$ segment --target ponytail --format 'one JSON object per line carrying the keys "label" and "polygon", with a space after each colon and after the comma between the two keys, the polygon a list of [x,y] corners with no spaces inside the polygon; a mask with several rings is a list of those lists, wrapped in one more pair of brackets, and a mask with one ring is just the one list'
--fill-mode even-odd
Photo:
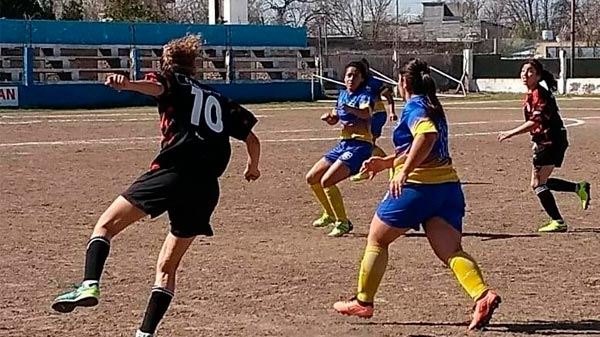
{"label": "ponytail", "polygon": [[427,102],[427,113],[428,117],[432,118],[436,117],[445,119],[445,113],[441,103],[437,96],[437,90],[435,82],[431,74],[428,64],[420,59],[413,59],[403,66],[400,72],[402,77],[406,80],[411,92],[417,95],[425,95]]}
{"label": "ponytail", "polygon": [[548,88],[551,92],[556,92],[558,89],[558,83],[553,74],[546,70],[543,70],[541,76],[541,80],[545,82]]}
{"label": "ponytail", "polygon": [[429,109],[428,114],[432,114],[428,117],[437,116],[445,118],[445,114],[442,105],[437,96],[437,90],[435,82],[433,78],[430,73],[425,73],[422,78],[424,86],[427,99],[429,104],[428,105]]}

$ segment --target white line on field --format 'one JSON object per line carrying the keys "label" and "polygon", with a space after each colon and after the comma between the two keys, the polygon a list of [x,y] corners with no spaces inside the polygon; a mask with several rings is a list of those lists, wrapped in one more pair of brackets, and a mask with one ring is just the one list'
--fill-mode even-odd
{"label": "white line on field", "polygon": [[[0,147],[8,148],[11,147],[36,146],[80,145],[93,144],[107,144],[130,143],[135,143],[151,141],[158,142],[159,138],[157,137],[128,137],[126,138],[116,138],[94,139],[87,140],[45,141],[22,142],[14,143],[0,143]],[[266,143],[291,142],[302,142],[323,141],[338,140],[340,137],[313,137],[311,138],[295,138],[273,139],[264,139],[260,141]],[[451,137],[484,136],[496,134],[500,131],[490,131],[486,132],[462,133],[455,134],[451,134]],[[564,118],[565,121],[571,121],[571,124],[566,124],[565,127],[573,127],[585,124],[584,120],[572,118]],[[386,139],[390,137],[382,137],[382,139]]]}
{"label": "white line on field", "polygon": [[[274,142],[299,142],[316,141],[320,141],[339,140],[339,137],[320,137],[318,138],[299,138],[279,139],[261,140],[261,142],[267,142],[265,143]],[[451,134],[450,137],[457,137],[480,136],[484,136],[496,134],[501,131],[489,131],[485,132],[461,133],[455,134]],[[566,121],[572,121],[572,124],[566,124],[565,127],[572,127],[579,126],[585,124],[585,121],[579,119],[569,118],[562,118]],[[381,137],[381,139],[386,139],[390,137]],[[484,122],[488,122],[483,120],[481,124],[485,124]],[[521,119],[516,121],[522,121]]]}
{"label": "white line on field", "polygon": [[9,143],[0,143],[0,147],[10,147],[33,146],[71,145],[94,144],[108,144],[127,143],[144,142],[150,140],[158,141],[160,139],[157,137],[128,137],[126,138],[109,138],[101,139],[79,140],[55,141],[37,141],[31,142]]}
{"label": "white line on field", "polygon": [[[143,122],[154,121],[158,122],[159,118],[125,118],[113,119],[93,118],[71,119],[55,119],[39,120],[9,121],[1,121],[2,117],[0,117],[0,125],[27,125],[31,124],[52,123],[66,123],[95,122],[111,123],[128,122]],[[271,116],[257,115],[256,118],[262,118],[269,117]],[[96,117],[92,114],[90,117]],[[96,116],[101,117],[101,115]]]}
{"label": "white line on field", "polygon": [[62,114],[54,114],[50,113],[45,114],[37,113],[27,113],[23,114],[19,113],[0,115],[0,118],[14,119],[37,118],[44,118],[48,119],[59,118],[75,118],[80,117],[84,118],[95,117],[108,117],[131,116],[142,116],[159,115],[156,113],[84,113]]}
{"label": "white line on field", "polygon": [[[151,141],[158,141],[159,137],[128,137],[126,138],[108,138],[94,139],[72,140],[39,141],[33,142],[7,143],[0,143],[0,147],[42,146],[63,145],[107,144],[130,143],[135,143]],[[303,142],[325,141],[340,139],[338,137],[314,137],[310,138],[295,138],[273,139],[264,139],[260,142],[267,143]],[[483,132],[459,133],[449,135],[452,137],[461,137],[484,136],[492,135],[497,133],[500,131],[487,131]],[[567,127],[573,127],[585,124],[584,120],[572,118],[564,118],[565,121],[570,121],[574,123],[564,125]],[[287,130],[287,132],[292,132],[295,130]],[[390,137],[381,137],[385,139]],[[483,123],[489,121],[481,121]],[[323,130],[315,130],[319,132]]]}

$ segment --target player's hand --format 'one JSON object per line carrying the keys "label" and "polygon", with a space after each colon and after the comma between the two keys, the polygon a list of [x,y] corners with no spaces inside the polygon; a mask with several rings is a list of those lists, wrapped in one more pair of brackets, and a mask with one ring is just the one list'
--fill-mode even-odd
{"label": "player's hand", "polygon": [[111,74],[106,78],[105,85],[120,91],[121,90],[127,89],[130,83],[129,78],[123,75],[119,74]]}
{"label": "player's hand", "polygon": [[392,179],[389,184],[390,194],[391,194],[393,198],[397,198],[401,195],[403,186],[404,186],[407,180],[408,176],[408,175],[403,169],[399,174],[395,175]]}
{"label": "player's hand", "polygon": [[260,176],[260,172],[258,168],[259,167],[255,167],[247,166],[245,170],[244,171],[244,176],[247,181],[253,181],[257,180]]}
{"label": "player's hand", "polygon": [[398,116],[394,113],[391,113],[389,117],[389,120],[393,122],[397,121],[398,120]]}
{"label": "player's hand", "polygon": [[337,116],[330,113],[326,113],[322,115],[320,119],[326,122],[330,125],[335,125],[338,121],[339,120]]}
{"label": "player's hand", "polygon": [[497,137],[498,141],[501,142],[502,142],[507,139],[511,138],[511,137],[510,133],[506,132],[500,132]]}
{"label": "player's hand", "polygon": [[363,162],[359,174],[367,174],[370,181],[374,178],[376,174],[386,169],[385,161],[384,158],[375,156],[370,158]]}

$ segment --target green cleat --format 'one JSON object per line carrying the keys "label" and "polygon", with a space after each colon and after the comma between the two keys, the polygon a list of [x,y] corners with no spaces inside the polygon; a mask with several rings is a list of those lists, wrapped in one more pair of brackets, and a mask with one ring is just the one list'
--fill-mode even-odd
{"label": "green cleat", "polygon": [[538,232],[546,233],[561,232],[566,232],[568,228],[567,224],[563,221],[552,220],[547,223],[538,229]]}
{"label": "green cleat", "polygon": [[318,219],[316,220],[312,223],[313,226],[318,228],[323,227],[325,227],[335,223],[335,219],[325,213]]}
{"label": "green cleat", "polygon": [[369,178],[368,174],[364,173],[359,173],[350,177],[350,181],[355,182],[359,182],[365,180],[366,180]]}
{"label": "green cleat", "polygon": [[99,287],[96,283],[92,285],[81,285],[76,288],[76,290],[63,294],[57,297],[52,304],[52,308],[56,311],[63,313],[67,313],[73,311],[77,306],[86,307],[91,307],[97,305],[99,301],[100,292]]}
{"label": "green cleat", "polygon": [[340,237],[352,231],[353,230],[353,226],[351,222],[347,220],[345,221],[338,221],[335,223],[335,227],[331,230],[328,236],[333,237]]}
{"label": "green cleat", "polygon": [[582,207],[585,210],[587,210],[589,206],[591,198],[591,194],[590,191],[591,187],[590,183],[584,181],[577,184],[577,192],[576,192],[581,201]]}

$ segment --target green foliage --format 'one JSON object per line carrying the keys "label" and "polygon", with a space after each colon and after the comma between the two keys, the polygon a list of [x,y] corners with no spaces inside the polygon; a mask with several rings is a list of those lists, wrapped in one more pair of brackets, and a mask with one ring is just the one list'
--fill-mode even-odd
{"label": "green foliage", "polygon": [[157,14],[152,8],[148,6],[141,0],[107,0],[105,8],[107,17],[115,21],[147,22],[155,22],[160,20]]}
{"label": "green foliage", "polygon": [[25,19],[29,18],[34,19],[55,19],[55,16],[53,12],[53,0],[0,0],[0,17],[11,19]]}
{"label": "green foliage", "polygon": [[62,15],[62,20],[68,20],[79,21],[84,19],[84,13],[83,4],[81,0],[69,0],[63,8]]}

